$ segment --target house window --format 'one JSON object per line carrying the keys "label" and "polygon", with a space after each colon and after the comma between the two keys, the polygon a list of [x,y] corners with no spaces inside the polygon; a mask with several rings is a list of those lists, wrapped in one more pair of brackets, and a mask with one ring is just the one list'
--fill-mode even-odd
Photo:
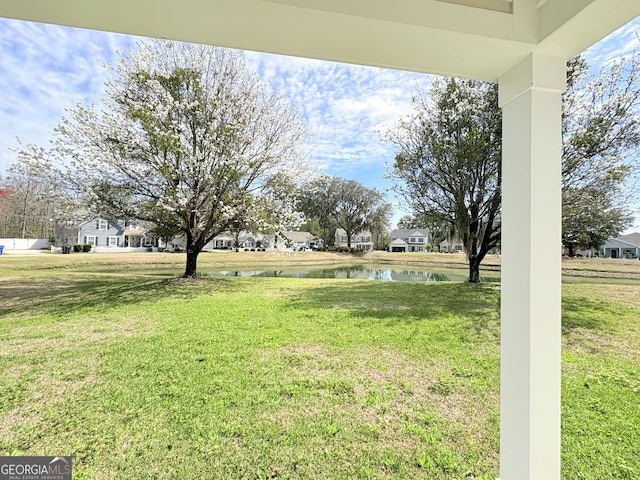
{"label": "house window", "polygon": [[97,223],[97,229],[100,230],[107,230],[108,228],[108,223],[106,220],[100,219],[99,219]]}
{"label": "house window", "polygon": [[147,247],[149,246],[153,246],[153,238],[151,237],[144,237],[143,242],[143,246]]}
{"label": "house window", "polygon": [[410,242],[411,243],[416,243],[416,239],[415,237],[411,237]]}
{"label": "house window", "polygon": [[424,239],[423,237],[419,237],[417,240],[418,243],[424,243]]}
{"label": "house window", "polygon": [[109,238],[108,236],[108,241],[107,245],[110,247],[114,247],[118,246],[118,237],[110,236]]}
{"label": "house window", "polygon": [[90,245],[94,246],[97,245],[96,236],[85,236],[85,238],[84,243]]}
{"label": "house window", "polygon": [[346,243],[347,241],[347,237],[346,235],[342,235],[341,238],[341,242]]}

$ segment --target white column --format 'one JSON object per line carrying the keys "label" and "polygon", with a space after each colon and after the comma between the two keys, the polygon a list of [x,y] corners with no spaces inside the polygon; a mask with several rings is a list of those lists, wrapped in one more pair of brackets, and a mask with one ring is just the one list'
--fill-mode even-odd
{"label": "white column", "polygon": [[560,480],[560,470],[561,238],[561,96],[566,84],[565,59],[533,54],[499,78],[500,105],[503,109],[502,200],[501,351],[500,470],[501,480]]}

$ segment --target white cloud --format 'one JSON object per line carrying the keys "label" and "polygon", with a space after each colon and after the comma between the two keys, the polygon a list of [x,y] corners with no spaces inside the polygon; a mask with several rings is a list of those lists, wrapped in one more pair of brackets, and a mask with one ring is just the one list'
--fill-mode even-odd
{"label": "white cloud", "polygon": [[80,102],[96,103],[105,78],[104,62],[113,62],[117,47],[127,47],[134,41],[133,37],[5,19],[0,19],[0,88],[3,94],[0,98],[0,173],[16,158],[9,149],[17,147],[16,135],[25,142],[46,145],[65,108]]}
{"label": "white cloud", "polygon": [[300,112],[311,133],[312,158],[324,164],[326,173],[358,179],[369,186],[379,186],[385,183],[381,177],[385,161],[389,161],[393,155],[392,146],[381,141],[380,134],[395,124],[400,116],[405,115],[411,111],[411,97],[419,85],[423,87],[430,81],[428,76],[420,74],[314,60],[247,52],[248,59],[269,86],[291,101]]}
{"label": "white cloud", "polygon": [[628,56],[636,50],[640,50],[640,16],[626,25],[621,27],[585,51],[583,55],[594,69],[598,69],[611,63],[623,57]]}

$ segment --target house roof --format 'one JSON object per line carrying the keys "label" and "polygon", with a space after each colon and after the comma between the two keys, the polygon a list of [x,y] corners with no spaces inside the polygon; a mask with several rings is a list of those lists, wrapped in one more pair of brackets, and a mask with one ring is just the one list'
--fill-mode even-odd
{"label": "house roof", "polygon": [[227,233],[223,233],[221,234],[220,234],[215,237],[214,236],[214,240],[233,240],[234,238],[231,234]]}
{"label": "house roof", "polygon": [[621,235],[618,237],[616,239],[640,248],[640,232],[636,232],[628,234],[625,235]]}
{"label": "house roof", "polygon": [[[358,236],[369,236],[371,235],[370,231],[366,230],[358,232],[356,232],[355,235]],[[337,228],[336,230],[336,234],[342,235],[346,235],[346,231],[345,230],[341,228]]]}
{"label": "house roof", "polygon": [[408,245],[407,242],[406,242],[400,238],[395,238],[391,243],[391,245],[395,245],[406,246]]}
{"label": "house roof", "polygon": [[285,237],[289,240],[293,242],[303,243],[311,240],[315,237],[309,232],[299,231],[284,231],[279,233]]}
{"label": "house roof", "polygon": [[619,238],[609,238],[605,243],[603,247],[604,249],[609,248],[617,249],[620,248],[626,249],[629,248],[640,248],[640,245],[634,244]]}
{"label": "house roof", "polygon": [[400,238],[413,237],[424,237],[427,235],[428,229],[395,229],[390,232],[391,238],[396,238],[396,237]]}
{"label": "house roof", "polygon": [[451,245],[455,246],[460,245],[462,245],[462,241],[458,240],[452,240],[450,243],[449,240],[444,239],[439,245],[444,246]]}
{"label": "house roof", "polygon": [[77,226],[80,228],[92,222],[95,222],[99,220],[106,220],[101,217],[95,217],[88,220],[82,222]]}

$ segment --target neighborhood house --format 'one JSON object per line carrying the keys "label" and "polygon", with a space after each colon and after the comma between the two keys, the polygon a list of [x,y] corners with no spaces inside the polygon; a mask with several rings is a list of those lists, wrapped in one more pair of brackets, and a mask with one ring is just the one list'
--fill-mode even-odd
{"label": "neighborhood house", "polygon": [[[350,247],[358,250],[365,251],[373,251],[373,243],[371,233],[368,231],[363,231],[351,236]],[[342,247],[348,247],[348,239],[345,229],[337,228],[335,234],[335,246],[339,248]]]}
{"label": "neighborhood house", "polygon": [[[204,246],[203,251],[207,251],[238,248],[243,249],[254,249],[259,248],[272,251],[275,250],[293,250],[322,249],[324,244],[321,238],[315,236],[309,232],[287,231],[283,231],[272,234],[255,234],[250,232],[242,231],[236,234],[231,232],[225,232],[217,236],[210,242]],[[175,248],[186,249],[186,240],[182,237],[173,238],[170,248]]]}
{"label": "neighborhood house", "polygon": [[308,250],[306,249],[316,250],[324,248],[324,243],[322,239],[308,232],[298,231],[282,231],[274,236],[274,245],[278,245],[280,247],[285,246],[286,248],[290,248],[294,250]]}
{"label": "neighborhood house", "polygon": [[390,237],[391,241],[389,247],[389,252],[425,252],[428,242],[428,229],[415,229],[411,230],[401,229],[396,229],[391,232]]}
{"label": "neighborhood house", "polygon": [[144,229],[136,222],[121,220],[109,220],[102,218],[96,218],[80,224],[78,228],[77,243],[82,244],[91,245],[93,251],[108,251],[121,250],[134,251],[137,249],[144,249],[157,246],[157,240],[155,237],[148,235],[148,231]]}
{"label": "neighborhood house", "polygon": [[612,258],[640,258],[640,233],[638,232],[620,236],[616,238],[611,238],[607,240],[602,248],[600,253],[603,257]]}

